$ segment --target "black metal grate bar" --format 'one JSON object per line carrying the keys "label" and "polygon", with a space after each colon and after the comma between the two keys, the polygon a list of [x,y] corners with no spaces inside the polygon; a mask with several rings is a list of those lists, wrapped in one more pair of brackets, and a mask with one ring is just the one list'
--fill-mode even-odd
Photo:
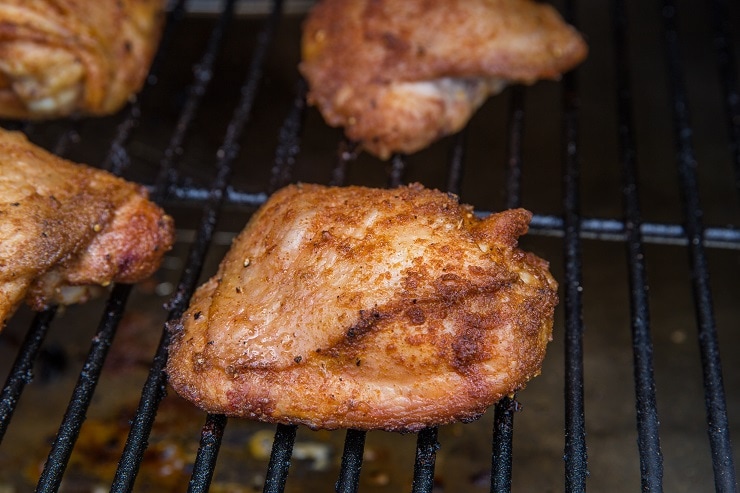
{"label": "black metal grate bar", "polygon": [[74,122],[72,125],[72,128],[67,130],[61,135],[53,149],[53,153],[58,156],[61,156],[65,155],[70,145],[79,141],[79,135],[76,128],[78,122]]}
{"label": "black metal grate bar", "polygon": [[284,491],[290,466],[290,462],[297,429],[296,425],[277,425],[265,480],[263,491],[265,493],[281,493]]}
{"label": "black metal grate bar", "polygon": [[227,0],[216,25],[212,31],[204,54],[192,69],[196,80],[189,88],[188,95],[175,127],[175,131],[171,138],[160,162],[159,172],[152,195],[152,199],[159,203],[163,202],[169,191],[169,187],[174,182],[175,164],[182,150],[182,145],[200,106],[202,98],[207,91],[213,76],[213,69],[226,29],[233,17],[235,0]]}
{"label": "black metal grate bar", "polygon": [[[223,143],[216,154],[217,159],[216,172],[208,198],[205,202],[197,238],[189,252],[186,266],[175,293],[169,304],[168,324],[179,318],[185,310],[196,287],[205,257],[213,235],[234,159],[238,153],[239,146],[238,142],[245,124],[250,116],[258,86],[262,78],[263,65],[282,9],[282,0],[276,0],[273,4],[273,10],[260,33],[257,46],[244,83],[241,89],[242,96],[229,123]],[[169,330],[164,330],[147,379],[142,392],[142,396],[129,433],[111,488],[111,492],[131,491],[143,456],[159,404],[164,395],[166,387],[165,370],[169,340]],[[193,478],[197,483],[200,478]]]}
{"label": "black metal grate bar", "polygon": [[337,186],[344,184],[346,181],[346,175],[349,164],[356,159],[358,151],[357,144],[352,142],[345,138],[340,141],[337,152],[337,157],[330,182],[330,185]]}
{"label": "black metal grate bar", "polygon": [[349,429],[346,434],[341,462],[339,478],[336,484],[336,493],[354,493],[358,491],[360,474],[363,461],[364,448],[366,432],[357,430]]}
{"label": "black metal grate bar", "polygon": [[698,333],[704,383],[706,411],[716,490],[720,492],[737,492],[733,454],[730,438],[719,349],[709,277],[709,271],[703,244],[704,232],[696,172],[697,163],[693,147],[689,108],[684,85],[678,36],[676,28],[676,7],[672,1],[666,0],[663,5],[664,36],[674,123],[678,168],[686,232],[689,239],[688,247],[698,328]]}
{"label": "black metal grate bar", "polygon": [[416,458],[414,468],[414,476],[412,486],[412,493],[432,493],[434,486],[434,473],[436,461],[436,453],[440,446],[437,441],[438,431],[437,427],[433,427],[424,429],[418,433],[417,438]]}
{"label": "black metal grate bar", "polygon": [[[493,432],[491,482],[491,492],[501,493],[511,491],[514,415],[517,404],[514,397],[505,397],[495,405]],[[524,122],[524,88],[517,86],[512,89],[508,122],[509,134],[507,152],[505,209],[521,207],[522,145]]]}
{"label": "black metal grate bar", "polygon": [[732,47],[731,36],[731,31],[726,0],[713,0],[710,6],[714,36],[713,40],[717,56],[719,75],[724,98],[730,148],[735,176],[735,187],[740,198],[740,94],[738,90],[737,74],[734,51]]}
{"label": "black metal grate bar", "polygon": [[407,160],[405,155],[399,154],[395,154],[391,157],[388,184],[388,188],[394,188],[402,185],[404,181],[403,178],[407,165]]}
{"label": "black metal grate bar", "polygon": [[[145,450],[158,405],[164,395],[166,384],[164,380],[163,371],[166,361],[166,351],[169,341],[166,330],[160,340],[157,352],[153,360],[136,415],[133,421],[129,435],[112,483],[111,491],[131,491]],[[210,76],[204,76],[205,71],[211,68],[224,30],[233,9],[233,2],[228,2],[225,8],[218,25],[212,34],[206,53],[195,70],[196,82],[192,87],[177,124],[176,129],[162,160],[156,186],[152,196],[157,202],[162,199],[176,152],[185,136],[196,111],[201,98],[210,80]],[[196,262],[189,262],[182,277],[190,281],[192,293],[200,271],[200,264]],[[196,245],[202,248],[203,252],[207,249],[208,241],[195,243],[193,250],[197,250]],[[183,281],[178,288],[183,287]]]}
{"label": "black metal grate bar", "polygon": [[[141,101],[138,95],[135,100],[128,106],[125,116],[119,125],[106,157],[100,167],[117,175],[121,174],[130,165],[130,157],[125,146],[133,130],[139,123],[141,116]],[[146,86],[154,86],[158,82],[159,72],[165,56],[169,51],[169,45],[172,39],[175,26],[183,18],[185,0],[179,0],[168,14],[159,45],[151,64],[145,86],[142,90],[146,90]]]}
{"label": "black metal grate bar", "polygon": [[[565,148],[563,191],[564,224],[565,336],[565,492],[582,492],[586,490],[587,458],[585,431],[583,345],[582,297],[582,248],[580,236],[580,227],[581,223],[579,190],[580,178],[578,147],[578,109],[579,103],[575,76],[572,72],[565,75],[563,81],[564,130]],[[564,16],[573,24],[573,2],[568,2],[566,8],[569,14]]]}
{"label": "black metal grate bar", "polygon": [[[621,221],[610,219],[588,218],[581,218],[579,228],[579,234],[584,238],[608,241],[623,241],[627,240],[625,224]],[[639,227],[645,243],[687,245],[689,240],[685,228],[679,225],[672,224],[643,222]],[[733,228],[726,228],[717,227],[704,229],[703,242],[709,247],[736,249],[740,248],[740,230]],[[564,220],[555,216],[535,214],[530,225],[531,231],[537,234],[557,236],[563,236]]]}
{"label": "black metal grate bar", "polygon": [[618,136],[623,174],[623,196],[626,234],[627,238],[626,249],[629,268],[629,280],[631,300],[631,320],[636,399],[636,409],[642,492],[662,492],[663,463],[659,435],[659,424],[653,370],[653,346],[650,328],[647,275],[642,243],[641,224],[641,211],[638,194],[636,154],[632,108],[632,91],[629,81],[631,73],[627,55],[627,23],[624,0],[614,0],[613,8],[617,93]]}
{"label": "black metal grate bar", "polygon": [[[124,449],[121,455],[111,488],[111,493],[128,492],[133,491],[133,486],[146,446],[159,403],[165,394],[166,384],[164,369],[166,364],[167,348],[169,341],[168,333],[165,329],[161,338],[154,358],[150,367],[148,377],[142,392],[142,396],[135,415],[131,422],[131,426]],[[184,276],[199,268],[195,266],[191,268],[189,263]]]}
{"label": "black metal grate bar", "polygon": [[57,309],[52,307],[36,315],[18,352],[16,359],[7,379],[0,397],[0,441],[1,443],[16,407],[18,400],[26,384],[33,379],[33,365]]}
{"label": "black metal grate bar", "polygon": [[268,194],[289,183],[296,156],[300,149],[300,137],[303,126],[306,106],[307,83],[303,78],[299,78],[295,91],[292,107],[282,126],[279,131],[278,142]]}
{"label": "black metal grate bar", "polygon": [[226,416],[209,414],[202,429],[200,443],[188,489],[188,493],[206,493],[209,489],[215,468],[217,459],[227,420]]}
{"label": "black metal grate bar", "polygon": [[130,285],[119,284],[115,286],[107,303],[105,313],[97,332],[92,341],[91,347],[66,411],[61,425],[45,464],[36,489],[37,492],[57,492],[61,483],[62,477],[94,393],[104,361],[123,313],[124,307],[131,289]]}
{"label": "black metal grate bar", "polygon": [[455,135],[452,149],[450,153],[447,186],[447,191],[459,195],[462,187],[467,136],[467,129],[464,129]]}
{"label": "black metal grate bar", "polygon": [[[581,238],[605,241],[627,241],[626,224],[621,220],[615,219],[580,217],[579,233]],[[675,245],[688,245],[688,238],[683,226],[676,224],[645,222],[639,224],[644,243]],[[729,249],[740,249],[740,230],[733,227],[706,227],[703,239],[706,246]],[[543,214],[534,214],[530,226],[530,233],[548,236],[564,237],[564,219],[559,216]],[[268,193],[253,193],[236,190],[228,186],[225,192],[227,204],[254,207],[259,207],[268,199]],[[207,198],[209,191],[203,188],[185,187],[172,187],[169,198],[184,202],[201,202]],[[336,185],[345,182],[346,167],[354,158],[351,150],[339,150],[331,184]],[[490,211],[475,211],[476,216],[483,217],[489,215]]]}
{"label": "black metal grate bar", "polygon": [[518,404],[515,398],[506,396],[496,404],[494,412],[491,479],[491,493],[503,493],[511,491],[514,419],[514,413],[516,412]]}
{"label": "black metal grate bar", "polygon": [[524,88],[520,86],[516,86],[511,89],[510,109],[508,118],[509,136],[507,143],[506,186],[505,205],[506,209],[516,208],[521,206],[522,198],[521,182],[522,182],[523,145],[522,145],[524,130]]}

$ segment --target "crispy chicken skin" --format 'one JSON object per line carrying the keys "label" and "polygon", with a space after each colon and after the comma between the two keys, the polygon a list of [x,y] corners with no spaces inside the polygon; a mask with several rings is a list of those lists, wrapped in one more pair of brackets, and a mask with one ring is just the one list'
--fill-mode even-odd
{"label": "crispy chicken skin", "polygon": [[172,219],[146,198],[146,190],[100,170],[63,160],[30,143],[22,133],[0,130],[0,329],[24,299],[35,309],[40,310],[52,304],[69,304],[86,300],[94,291],[113,282],[134,283],[151,275],[158,267],[164,254],[171,248],[174,239]]}
{"label": "crispy chicken skin", "polygon": [[158,43],[166,0],[0,0],[0,117],[22,119],[45,119],[65,116],[75,113],[87,115],[103,115],[113,113],[122,107],[142,86]]}
{"label": "crispy chicken skin", "polygon": [[275,193],[254,216],[234,242],[215,275],[197,290],[185,315],[171,327],[172,339],[167,370],[172,387],[180,394],[206,411],[281,423],[301,423],[313,428],[348,428],[408,431],[480,416],[492,403],[524,386],[529,379],[538,374],[552,330],[557,285],[548,271],[548,262],[517,248],[517,238],[526,232],[531,214],[521,208],[496,214],[480,221],[469,206],[458,205],[457,197],[416,185],[389,190],[358,187],[289,186]]}
{"label": "crispy chicken skin", "polygon": [[552,6],[528,0],[322,0],[313,8],[304,24],[300,70],[309,83],[309,101],[316,105],[329,125],[343,127],[346,135],[374,155],[386,160],[393,152],[411,153],[422,149],[438,138],[459,131],[488,96],[498,93],[510,82],[530,84],[539,79],[555,79],[585,59],[587,47],[580,34],[564,22]]}

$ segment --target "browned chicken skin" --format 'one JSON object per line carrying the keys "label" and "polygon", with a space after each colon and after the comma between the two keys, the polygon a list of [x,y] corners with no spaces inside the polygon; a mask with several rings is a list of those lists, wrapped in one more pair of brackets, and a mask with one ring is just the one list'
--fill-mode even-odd
{"label": "browned chicken skin", "polygon": [[157,269],[163,256],[171,247],[174,239],[172,219],[146,198],[146,192],[142,187],[125,181],[106,172],[63,160],[30,143],[22,133],[0,130],[0,329],[24,299],[35,309],[42,309],[51,304],[68,304],[83,301],[96,289],[114,282],[132,283],[146,278]]}
{"label": "browned chicken skin", "polygon": [[531,213],[519,208],[478,219],[453,196],[416,185],[389,190],[298,185],[279,190],[252,218],[222,262],[216,275],[198,289],[186,313],[174,327],[167,372],[174,390],[207,411],[280,423],[301,423],[314,428],[413,430],[459,420],[473,420],[500,398],[523,387],[528,380],[538,374],[552,330],[557,285],[548,271],[548,262],[517,248],[517,238],[526,232]]}
{"label": "browned chicken skin", "polygon": [[166,0],[0,0],[0,118],[42,119],[65,116],[75,113],[90,115],[101,115],[113,113],[123,106],[142,86],[158,43]]}
{"label": "browned chicken skin", "polygon": [[579,33],[565,22],[551,6],[528,0],[322,0],[313,9],[304,25],[300,70],[310,84],[309,101],[317,106],[329,125],[344,127],[346,135],[371,153],[385,159],[393,152],[412,153],[425,147],[438,138],[459,131],[487,97],[500,91],[510,82],[531,84],[539,79],[555,79],[585,59],[587,47]]}

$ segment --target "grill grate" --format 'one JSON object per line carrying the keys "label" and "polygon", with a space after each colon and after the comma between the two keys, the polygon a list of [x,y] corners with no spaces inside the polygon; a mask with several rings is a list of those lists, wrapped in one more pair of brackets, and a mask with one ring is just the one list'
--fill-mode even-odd
{"label": "grill grate", "polygon": [[631,320],[635,377],[638,437],[642,491],[662,491],[662,479],[663,469],[653,370],[653,349],[650,328],[647,290],[648,286],[644,256],[641,211],[637,186],[637,167],[632,108],[631,87],[629,81],[630,68],[627,56],[627,30],[626,8],[623,0],[615,0],[614,16],[615,58],[619,67],[617,73],[620,159],[623,169],[623,195],[625,226],[627,234],[627,259],[629,266],[629,280],[631,299]]}
{"label": "grill grate", "polygon": [[[738,491],[730,432],[733,423],[725,393],[707,251],[740,250],[740,229],[735,226],[705,226],[699,195],[699,181],[677,17],[677,6],[670,0],[663,0],[660,15],[684,223],[644,221],[638,186],[639,171],[630,55],[628,6],[624,0],[611,0],[615,73],[617,128],[618,161],[622,172],[623,219],[581,216],[581,181],[580,80],[577,72],[566,75],[562,82],[562,215],[536,211],[530,230],[537,236],[562,238],[563,253],[564,371],[564,490],[584,492],[588,484],[585,347],[584,342],[584,240],[624,242],[628,273],[637,438],[642,491],[663,491],[664,461],[661,447],[649,289],[645,256],[646,245],[685,245],[691,273],[706,409],[706,421],[716,491]],[[197,123],[234,21],[237,0],[225,0],[200,58],[193,67],[193,76],[150,189],[155,200],[168,206],[197,206],[202,212],[181,276],[167,307],[167,323],[181,317],[199,281],[225,208],[251,210],[263,203],[272,192],[295,179],[304,133],[310,131],[305,82],[299,78],[293,87],[289,107],[278,131],[276,151],[263,187],[244,188],[233,185],[235,170],[255,108],[283,13],[283,1],[275,0],[264,20],[236,103],[215,155],[215,175],[207,187],[182,178],[182,148],[197,133]],[[65,471],[97,386],[104,363],[125,310],[131,287],[123,285],[113,288],[35,490],[56,492],[62,486]],[[160,404],[166,393],[167,330],[163,330],[111,485],[111,492],[133,491]],[[740,108],[731,21],[734,9],[721,0],[713,0],[709,8],[736,188],[740,196]],[[186,17],[185,1],[180,1],[168,15],[168,26],[142,98],[130,105],[120,120],[100,167],[124,175],[133,164],[129,149],[141,121],[155,116],[140,101],[168,74],[161,71],[168,57],[174,56],[173,33]],[[53,308],[36,315],[18,349],[0,397],[0,442],[4,437],[57,312]],[[508,93],[504,207],[522,207],[528,89],[513,87]],[[496,492],[511,491],[516,465],[514,450],[514,417],[520,406],[515,396],[498,402],[493,415],[491,460],[486,488]],[[224,416],[207,415],[202,430],[188,491],[209,491],[228,423]],[[261,489],[270,493],[285,491],[299,427],[278,424]],[[418,433],[411,489],[415,493],[430,493],[444,487],[434,481],[441,429],[431,428]],[[335,490],[340,493],[359,492],[368,433],[347,430]],[[464,177],[471,138],[467,129],[450,140],[446,179],[446,189],[465,197]],[[337,186],[351,182],[358,157],[351,142],[340,141],[328,182]],[[385,177],[387,187],[403,184],[412,170],[411,157],[396,155],[390,160]],[[57,154],[64,154],[84,136],[79,122],[68,122],[52,147]],[[34,136],[44,131],[42,124],[7,124]],[[567,0],[564,10],[573,23],[578,6]]]}
{"label": "grill grate", "polygon": [[699,201],[698,184],[695,169],[697,165],[691,134],[689,107],[680,66],[681,54],[677,40],[675,4],[669,0],[664,2],[663,13],[671,95],[673,103],[673,115],[676,139],[678,168],[683,201],[685,227],[689,241],[688,246],[699,331],[699,342],[703,372],[707,418],[714,469],[715,486],[718,491],[731,491],[736,488],[736,484],[730,439],[718,342],[709,277],[709,270],[703,244],[703,232],[702,209]]}

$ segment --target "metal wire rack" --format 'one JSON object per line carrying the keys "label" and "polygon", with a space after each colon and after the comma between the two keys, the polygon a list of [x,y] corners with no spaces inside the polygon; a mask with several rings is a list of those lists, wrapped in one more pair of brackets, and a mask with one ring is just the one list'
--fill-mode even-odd
{"label": "metal wire rack", "polygon": [[[561,118],[553,123],[562,136],[562,210],[556,214],[535,210],[531,235],[557,238],[563,250],[562,298],[564,345],[564,464],[564,491],[586,491],[589,477],[584,355],[584,240],[623,243],[628,276],[634,398],[641,490],[663,491],[664,465],[656,384],[649,286],[645,250],[648,245],[678,246],[686,251],[696,320],[714,490],[724,492],[738,491],[730,430],[740,410],[728,411],[707,250],[740,250],[740,230],[737,225],[705,226],[690,109],[677,4],[668,0],[654,6],[659,15],[670,112],[682,216],[681,222],[644,221],[641,199],[630,36],[630,5],[624,0],[609,2],[615,94],[609,94],[616,109],[616,134],[604,137],[616,140],[622,183],[621,218],[582,216],[581,83],[577,71],[566,75],[559,85]],[[166,392],[167,324],[181,317],[199,281],[220,220],[227,209],[254,210],[276,189],[295,180],[294,168],[302,153],[302,139],[307,130],[306,84],[295,74],[295,85],[284,93],[286,111],[277,132],[274,159],[264,166],[268,177],[261,185],[243,189],[233,184],[234,169],[245,147],[264,144],[248,141],[251,124],[283,16],[283,1],[275,0],[256,34],[253,52],[239,57],[248,62],[238,94],[212,159],[215,171],[209,184],[190,180],[181,165],[184,147],[196,129],[218,66],[239,2],[228,0],[222,4],[183,94],[179,113],[160,158],[156,177],[148,184],[153,198],[167,207],[187,206],[201,211],[181,275],[167,306],[168,315],[109,490],[133,491],[158,408]],[[58,492],[119,323],[125,312],[132,286],[118,285],[112,290],[35,490]],[[740,197],[740,107],[732,28],[738,9],[721,0],[712,0],[707,7],[727,130],[727,158],[734,174],[734,187]],[[115,120],[116,128],[100,167],[125,176],[132,162],[130,147],[141,122],[155,117],[145,103],[147,93],[169,76],[162,68],[176,52],[176,31],[191,15],[182,0],[169,12],[167,30],[143,95]],[[2,441],[26,385],[33,380],[33,368],[55,319],[56,308],[37,314],[18,347],[0,398],[0,437]],[[504,208],[527,206],[522,193],[526,155],[527,88],[515,87],[507,91],[508,105],[505,136]],[[519,406],[515,396],[497,403],[492,424],[489,491],[511,491],[514,462],[514,419]],[[188,491],[209,491],[227,424],[224,416],[207,415],[202,429]],[[265,492],[285,491],[297,427],[278,425],[261,489]],[[437,428],[433,428],[417,433],[412,492],[435,492],[435,460],[441,445]],[[359,492],[367,433],[347,429],[335,492]],[[466,199],[464,173],[469,166],[467,130],[446,142],[450,149],[444,187]],[[349,141],[339,140],[328,182],[337,186],[348,183],[358,157]],[[52,128],[57,136],[53,149],[60,156],[86,141],[77,121]],[[387,167],[386,186],[396,186],[407,181],[409,157],[395,155]],[[33,137],[44,131],[39,124],[7,122]],[[567,18],[577,26],[579,6],[568,0],[562,8]]]}

